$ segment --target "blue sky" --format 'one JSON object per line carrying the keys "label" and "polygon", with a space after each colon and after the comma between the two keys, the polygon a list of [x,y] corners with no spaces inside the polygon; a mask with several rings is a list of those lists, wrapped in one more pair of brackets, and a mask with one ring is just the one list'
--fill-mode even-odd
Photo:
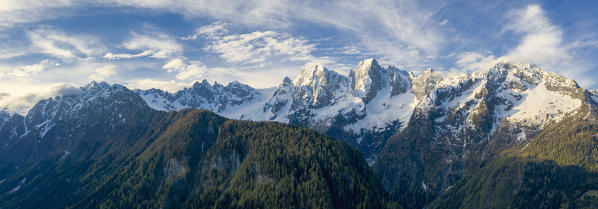
{"label": "blue sky", "polygon": [[211,82],[227,83],[236,80],[258,88],[277,86],[285,76],[294,77],[305,64],[320,63],[345,75],[361,59],[375,57],[384,65],[394,65],[406,71],[420,72],[428,68],[445,71],[466,72],[485,70],[498,61],[537,63],[546,70],[559,73],[576,79],[582,87],[592,89],[598,88],[598,1],[447,1],[435,0],[413,1],[287,1],[281,0],[217,1],[99,0],[80,1],[72,0],[57,0],[35,1],[3,0],[0,4],[0,106],[6,106],[15,111],[22,111],[39,99],[61,94],[95,80],[123,84],[131,88],[159,88],[174,91],[190,85],[197,80],[207,79]]}

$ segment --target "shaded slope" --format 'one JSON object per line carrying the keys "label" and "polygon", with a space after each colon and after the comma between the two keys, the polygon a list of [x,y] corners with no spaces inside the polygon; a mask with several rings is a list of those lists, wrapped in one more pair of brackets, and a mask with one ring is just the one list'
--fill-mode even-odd
{"label": "shaded slope", "polygon": [[586,105],[576,113],[568,115],[561,122],[550,124],[527,145],[512,148],[502,153],[496,158],[487,162],[477,170],[460,181],[429,208],[596,208],[598,204],[598,139],[595,135],[598,131],[598,115]]}
{"label": "shaded slope", "polygon": [[[531,65],[500,63],[487,72],[465,75],[460,79],[452,79],[430,70],[417,77],[413,81],[418,98],[422,98],[422,102],[416,107],[405,129],[389,138],[376,163],[372,166],[393,199],[410,208],[422,208],[430,203],[461,179],[479,168],[483,162],[495,158],[497,153],[513,147],[521,148],[550,125],[563,120],[566,115],[580,111],[582,106],[594,105],[587,91],[579,86],[572,80],[556,74],[542,71],[539,67]],[[574,142],[571,147],[577,146]]]}
{"label": "shaded slope", "polygon": [[[50,154],[40,160],[28,160],[0,184],[0,208],[117,208],[381,208],[388,207],[384,191],[357,150],[342,142],[319,134],[309,129],[269,122],[231,121],[209,112],[194,110],[185,110],[178,112],[160,112],[148,109],[145,113],[128,119],[127,124],[144,124],[146,114],[152,116],[152,121],[143,126],[123,126],[107,132],[96,131],[94,138],[103,139],[81,144],[70,153],[61,155]],[[78,140],[85,141],[85,137]]]}

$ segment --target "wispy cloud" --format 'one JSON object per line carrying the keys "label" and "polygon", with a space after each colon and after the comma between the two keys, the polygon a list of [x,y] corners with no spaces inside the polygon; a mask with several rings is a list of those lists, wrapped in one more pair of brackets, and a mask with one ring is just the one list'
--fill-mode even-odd
{"label": "wispy cloud", "polygon": [[205,48],[206,51],[218,54],[224,60],[229,63],[233,64],[256,65],[261,66],[267,62],[307,62],[316,59],[311,53],[316,49],[316,45],[310,43],[306,40],[294,37],[288,34],[271,31],[258,31],[242,34],[228,34],[225,23],[216,23],[210,25],[204,26],[197,29],[195,34],[185,39],[193,39],[204,38],[209,42]]}
{"label": "wispy cloud", "polygon": [[400,1],[381,0],[377,1],[335,1],[322,6],[316,5],[300,6],[303,17],[306,21],[312,21],[319,24],[331,25],[348,31],[359,39],[359,46],[364,52],[376,54],[393,63],[413,69],[420,67],[426,62],[430,62],[429,58],[437,56],[438,52],[448,41],[438,29],[439,23],[432,18],[433,13],[429,9],[420,7],[416,1]]}
{"label": "wispy cloud", "polygon": [[[238,81],[249,85],[256,88],[268,88],[278,84],[281,82],[285,75],[294,75],[299,68],[296,66],[292,66],[280,65],[272,67],[251,69],[232,67],[210,67],[199,61],[195,60],[188,60],[185,58],[174,58],[161,67],[167,71],[174,74],[176,79],[173,80],[163,81],[152,79],[147,79],[143,80],[143,84],[156,83],[154,84],[174,83],[178,83],[171,86],[184,86],[181,84],[188,84],[194,81],[206,79],[212,82],[228,83],[234,81]],[[172,90],[172,87],[167,88]],[[142,86],[138,83],[135,84]]]}
{"label": "wispy cloud", "polygon": [[4,97],[0,100],[0,107],[5,108],[12,112],[18,113],[24,115],[33,105],[39,101],[39,100],[61,95],[70,95],[77,94],[81,93],[81,89],[70,84],[62,83],[58,83],[48,86],[41,86],[36,89],[35,93],[29,93],[22,95],[17,95],[9,94]]}
{"label": "wispy cloud", "polygon": [[504,28],[505,31],[511,31],[523,35],[519,45],[507,53],[502,59],[513,61],[517,61],[546,64],[552,67],[564,61],[570,61],[572,57],[567,46],[563,42],[562,30],[558,27],[552,24],[546,15],[543,9],[538,5],[530,5],[523,9],[514,10],[508,13],[509,22]]}
{"label": "wispy cloud", "polygon": [[104,55],[104,58],[109,59],[121,59],[141,57],[148,56],[161,59],[167,59],[181,55],[183,51],[182,45],[177,42],[175,38],[171,37],[168,35],[162,33],[146,34],[140,34],[133,32],[131,38],[123,43],[122,46],[126,49],[132,51],[141,51],[137,53],[108,53]]}
{"label": "wispy cloud", "polygon": [[105,80],[110,77],[116,75],[117,67],[116,65],[106,65],[95,69],[93,74],[92,74],[88,77],[90,78],[97,81]]}
{"label": "wispy cloud", "polygon": [[100,55],[105,49],[95,37],[88,35],[73,35],[65,33],[65,32],[44,27],[32,30],[26,32],[27,36],[31,42],[31,46],[29,48],[29,53],[41,53],[65,60],[71,60],[75,58],[87,58],[87,57]]}
{"label": "wispy cloud", "polygon": [[4,0],[0,2],[0,25],[0,29],[4,27],[9,27],[18,24],[38,21],[40,20],[53,18],[69,14],[69,11],[56,11],[56,9],[75,6],[74,1],[66,0],[56,0],[34,1],[6,0]]}
{"label": "wispy cloud", "polygon": [[[281,29],[290,27],[298,20],[310,22],[323,26],[332,26],[342,30],[359,40],[359,47],[362,52],[376,55],[396,64],[412,69],[422,66],[422,63],[432,61],[447,40],[438,29],[442,22],[436,21],[433,17],[434,8],[421,7],[418,2],[413,0],[401,1],[384,0],[366,1],[332,1],[328,2],[314,1],[260,0],[239,1],[219,0],[197,1],[122,0],[98,0],[87,2],[87,6],[126,6],[178,13],[188,17],[207,17],[244,26],[256,26]],[[275,47],[281,44],[304,45],[301,39],[284,37],[285,33],[273,32],[277,30],[260,30],[252,34],[238,34],[230,40],[221,40],[213,45],[211,49],[222,54],[223,58],[231,62],[244,63],[254,63],[259,62],[261,58],[251,59],[243,57],[249,53],[260,56],[269,53],[297,53],[297,59],[306,59],[301,52],[292,52],[282,48],[265,48],[261,51],[257,50],[247,51],[233,54],[228,49],[231,45],[238,44],[243,48],[243,41],[287,41],[283,43],[267,42]],[[37,4],[31,7],[17,1],[10,3],[16,6],[7,7],[6,11],[30,11],[34,13],[43,13],[42,4]],[[212,33],[212,37],[220,37],[227,32],[225,25],[215,25],[215,27],[204,28],[196,34],[184,38],[188,39],[197,38],[198,34]],[[138,51],[134,53],[108,53],[104,57],[113,59],[146,56],[150,51]],[[81,7],[81,5],[70,1],[57,2],[47,9],[67,7]],[[253,36],[264,36],[249,40],[245,40]],[[303,50],[310,50],[307,45]],[[153,56],[162,56],[155,53]]]}
{"label": "wispy cloud", "polygon": [[494,55],[487,55],[476,52],[464,52],[457,55],[456,65],[459,69],[467,71],[482,71],[490,69],[494,65],[496,64],[497,60]]}
{"label": "wispy cloud", "polygon": [[162,68],[167,70],[176,74],[176,78],[180,80],[196,80],[200,79],[205,78],[205,75],[208,68],[199,61],[195,61],[189,62],[181,58],[177,58],[171,60],[165,64]]}
{"label": "wispy cloud", "polygon": [[218,38],[224,36],[228,33],[228,24],[224,22],[214,22],[214,23],[200,27],[195,29],[195,33],[192,35],[180,38],[183,40],[196,40],[203,37],[212,38]]}
{"label": "wispy cloud", "polygon": [[[27,92],[39,92],[42,87],[57,83],[72,83],[82,85],[92,79],[107,80],[141,88],[155,87],[176,90],[197,80],[207,79],[224,83],[237,80],[255,87],[270,87],[279,84],[284,76],[294,76],[305,63],[323,63],[344,74],[354,67],[357,59],[376,56],[382,64],[392,64],[409,71],[418,71],[430,67],[443,67],[470,71],[485,70],[499,60],[537,63],[546,69],[574,77],[584,86],[592,85],[595,75],[587,76],[597,62],[593,58],[598,46],[595,35],[572,35],[571,27],[562,25],[563,14],[556,14],[537,5],[521,6],[523,3],[472,4],[472,10],[480,9],[479,4],[489,5],[483,12],[498,11],[479,23],[456,18],[463,5],[454,2],[405,0],[339,1],[250,0],[246,1],[220,0],[193,1],[133,0],[60,0],[26,1],[7,0],[0,2],[0,32],[0,68],[0,89],[11,94],[6,98],[25,97]],[[82,10],[100,12],[81,15]],[[106,23],[113,23],[119,27],[108,28]],[[460,8],[446,10],[447,6],[456,6]],[[120,17],[128,18],[121,25]],[[18,88],[13,86],[31,86],[31,88]],[[474,14],[465,18],[480,18]],[[593,48],[589,53],[583,49]]]}
{"label": "wispy cloud", "polygon": [[589,86],[595,83],[594,79],[588,79],[582,75],[588,71],[591,67],[588,62],[584,62],[581,58],[575,56],[575,50],[585,47],[591,46],[592,41],[571,41],[567,42],[564,38],[562,29],[551,22],[540,5],[533,4],[521,9],[515,9],[508,12],[505,17],[507,22],[503,27],[502,34],[512,32],[521,36],[520,41],[502,56],[496,56],[488,52],[483,53],[477,52],[463,52],[458,55],[455,63],[457,67],[467,70],[484,70],[489,68],[497,62],[501,61],[512,62],[520,62],[537,64],[547,70],[563,74],[574,78],[584,86]]}
{"label": "wispy cloud", "polygon": [[60,66],[60,63],[54,60],[47,59],[43,59],[40,63],[30,65],[18,66],[8,66],[0,67],[0,79],[4,79],[18,77],[27,77],[44,71],[50,69]]}
{"label": "wispy cloud", "polygon": [[0,92],[0,100],[2,100],[11,95],[9,94],[11,93],[4,92]]}

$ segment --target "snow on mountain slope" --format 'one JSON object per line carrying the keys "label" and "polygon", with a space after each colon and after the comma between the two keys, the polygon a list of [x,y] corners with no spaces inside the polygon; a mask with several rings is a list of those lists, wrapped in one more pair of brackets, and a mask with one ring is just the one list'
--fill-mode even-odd
{"label": "snow on mountain slope", "polygon": [[[310,127],[353,144],[365,155],[369,162],[373,162],[377,154],[384,146],[388,137],[406,128],[415,113],[428,115],[437,130],[436,137],[448,137],[452,140],[449,144],[460,143],[461,136],[470,132],[488,132],[488,138],[507,121],[511,125],[527,127],[531,130],[539,129],[548,122],[557,120],[564,115],[574,111],[587,101],[598,103],[598,91],[587,91],[581,88],[571,79],[552,73],[543,71],[536,65],[501,63],[484,72],[454,74],[428,70],[416,76],[391,66],[381,67],[375,59],[362,60],[346,77],[321,65],[305,66],[294,79],[285,78],[278,87],[266,89],[256,89],[238,82],[232,82],[225,86],[217,83],[211,84],[204,80],[182,90],[172,93],[156,89],[128,91],[124,86],[93,82],[82,89],[79,95],[68,95],[39,101],[20,124],[7,126],[14,130],[1,130],[0,134],[20,133],[35,130],[42,138],[55,126],[55,122],[79,116],[78,112],[84,109],[126,108],[121,105],[126,103],[137,104],[129,94],[135,94],[151,108],[164,111],[179,110],[186,108],[205,109],[233,119],[275,121]],[[0,129],[8,122],[10,117],[0,114]],[[122,116],[114,115],[109,120],[117,120]]]}
{"label": "snow on mountain slope", "polygon": [[4,125],[7,121],[8,122],[12,115],[6,110],[4,109],[2,110],[0,110],[0,127]]}
{"label": "snow on mountain slope", "polygon": [[174,93],[166,92],[158,89],[138,90],[134,91],[140,95],[142,99],[146,101],[151,108],[164,111],[177,110],[188,108],[199,109],[203,109],[215,112],[230,118],[239,119],[262,120],[268,120],[263,113],[264,103],[271,97],[274,92],[274,88],[266,89],[254,89],[248,86],[235,81],[230,83],[226,86],[216,83],[210,85],[206,79],[201,82],[196,82],[192,87],[184,89]]}
{"label": "snow on mountain slope", "polygon": [[206,79],[201,82],[196,82],[192,87],[181,90],[173,94],[158,89],[140,90],[135,91],[147,102],[149,106],[155,109],[167,111],[170,110],[179,110],[185,108],[205,109],[215,112],[221,112],[228,106],[240,105],[253,100],[261,95],[254,89],[238,82],[231,82],[226,86],[216,83],[214,85],[210,85]]}
{"label": "snow on mountain slope", "polygon": [[[360,62],[356,68],[351,72],[348,78],[319,65],[310,66],[302,70],[300,74],[293,82],[293,86],[281,85],[279,91],[271,101],[269,106],[273,106],[273,102],[280,104],[286,104],[284,111],[274,111],[277,115],[276,119],[284,118],[311,126],[323,131],[335,125],[341,125],[345,131],[358,135],[364,130],[376,131],[378,129],[385,129],[394,122],[406,123],[409,118],[414,105],[414,98],[413,93],[409,92],[407,87],[411,85],[408,74],[393,67],[383,68],[373,59],[369,59]],[[290,92],[284,95],[279,92]]]}
{"label": "snow on mountain slope", "polygon": [[414,91],[420,103],[417,107],[425,109],[432,109],[435,114],[442,116],[436,118],[437,123],[446,120],[450,114],[460,113],[467,119],[462,125],[471,125],[471,115],[484,108],[489,108],[488,112],[493,110],[494,129],[498,128],[504,119],[514,124],[526,125],[532,127],[538,127],[552,120],[557,120],[565,114],[573,111],[581,106],[583,101],[580,94],[583,90],[572,80],[556,74],[542,71],[539,67],[527,64],[519,64],[499,63],[488,71],[479,73],[453,75],[429,70],[413,78]]}
{"label": "snow on mountain slope", "polygon": [[391,96],[391,88],[386,88],[378,92],[377,96],[365,106],[366,113],[366,117],[363,118],[354,123],[344,127],[346,131],[351,131],[356,134],[359,133],[363,129],[370,130],[385,129],[388,124],[397,120],[404,124],[399,128],[404,129],[406,124],[410,118],[417,103],[417,101],[414,94],[410,92],[397,95]]}
{"label": "snow on mountain slope", "polygon": [[[124,107],[128,105],[143,106],[147,105],[142,100],[138,100],[134,93],[123,86],[118,84],[110,85],[104,82],[93,82],[84,87],[81,87],[81,91],[77,94],[58,96],[54,98],[45,99],[40,101],[30,110],[25,118],[27,127],[31,127],[46,128],[52,125],[48,125],[51,121],[72,120],[77,119],[81,114],[91,110],[108,110],[114,114],[120,113],[132,107]],[[112,116],[116,117],[116,115],[106,115],[106,117]]]}
{"label": "snow on mountain slope", "polygon": [[[121,85],[116,84],[110,85],[104,82],[93,82],[68,95],[63,95],[41,100],[29,110],[26,116],[15,114],[0,127],[0,151],[26,155],[30,152],[37,154],[43,152],[66,152],[74,146],[73,141],[77,136],[95,131],[108,133],[117,126],[122,126],[128,123],[128,119],[141,111],[150,109],[144,100],[134,92]],[[10,150],[18,144],[28,147],[28,150]],[[88,127],[80,127],[85,123]],[[79,132],[86,129],[85,133]]]}
{"label": "snow on mountain slope", "polygon": [[[434,71],[430,69],[416,76],[391,66],[385,68],[380,66],[375,59],[368,59],[360,62],[347,76],[341,75],[321,65],[312,65],[304,67],[295,79],[285,78],[278,87],[267,89],[255,89],[237,82],[223,86],[217,83],[211,85],[205,80],[175,93],[170,93],[155,89],[135,91],[153,108],[160,110],[179,110],[185,108],[207,109],[233,119],[268,120],[307,126],[328,134],[339,137],[356,145],[364,144],[365,149],[379,150],[384,143],[384,138],[405,128],[416,109],[425,114],[434,114],[433,121],[439,129],[440,133],[450,133],[454,139],[464,132],[468,126],[472,131],[479,128],[497,130],[505,120],[512,124],[518,124],[537,129],[547,122],[557,120],[565,114],[573,111],[582,105],[584,90],[578,87],[575,81],[553,73],[545,72],[535,65],[523,64],[500,63],[485,72],[455,74]],[[590,93],[593,98],[598,98],[597,93]]]}
{"label": "snow on mountain slope", "polygon": [[508,116],[507,118],[512,121],[517,121],[534,124],[542,124],[547,119],[557,120],[566,113],[570,112],[581,106],[582,101],[560,93],[558,92],[550,91],[545,87],[545,83],[543,82],[539,84],[539,85],[521,93],[523,102],[508,111],[504,111],[503,117]]}
{"label": "snow on mountain slope", "polygon": [[[356,68],[352,70],[349,76],[344,76],[321,65],[313,65],[305,66],[293,80],[286,77],[278,87],[269,89],[255,89],[235,82],[224,87],[218,84],[210,85],[206,80],[174,93],[170,93],[155,89],[135,91],[153,108],[160,110],[179,110],[185,108],[193,108],[210,110],[232,119],[263,120],[277,121],[310,127],[340,138],[350,143],[358,145],[363,142],[366,150],[372,149],[379,150],[384,145],[383,138],[390,136],[400,126],[405,127],[417,102],[415,95],[411,89],[411,78],[408,73],[391,66],[383,68],[373,59],[368,59],[360,62]],[[244,91],[238,94],[231,93],[231,85],[237,86]]]}
{"label": "snow on mountain slope", "polygon": [[590,98],[596,103],[598,103],[598,90],[591,90],[590,93],[591,93],[591,97]]}
{"label": "snow on mountain slope", "polygon": [[585,100],[582,89],[578,87],[574,80],[552,73],[543,71],[537,66],[526,64],[499,64],[489,71],[490,77],[494,73],[500,74],[503,81],[497,89],[497,97],[504,101],[498,107],[495,112],[497,119],[505,118],[511,122],[532,127],[542,127],[547,121],[558,121],[562,116],[575,110],[580,107]]}
{"label": "snow on mountain slope", "polygon": [[226,117],[238,119],[243,120],[252,120],[265,121],[269,120],[269,114],[265,114],[264,109],[265,102],[274,94],[275,88],[269,88],[267,89],[256,89],[256,96],[251,100],[243,103],[237,104],[229,104],[225,107],[223,111],[219,112],[221,114]]}
{"label": "snow on mountain slope", "polygon": [[295,97],[301,98],[296,102],[303,102],[301,105],[316,108],[333,105],[341,100],[345,99],[350,96],[351,93],[349,87],[350,80],[348,78],[328,69],[321,65],[311,65],[313,66],[308,66],[301,71],[300,75],[295,78],[292,85],[295,87]]}

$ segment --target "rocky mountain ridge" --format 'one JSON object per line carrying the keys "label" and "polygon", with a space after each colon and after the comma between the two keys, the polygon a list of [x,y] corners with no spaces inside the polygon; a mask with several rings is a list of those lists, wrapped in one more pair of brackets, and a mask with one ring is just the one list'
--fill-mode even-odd
{"label": "rocky mountain ridge", "polygon": [[366,157],[370,163],[375,162],[378,153],[386,143],[386,139],[406,127],[414,112],[432,112],[443,116],[436,117],[434,123],[441,124],[448,120],[447,125],[441,126],[449,131],[472,125],[472,119],[485,116],[488,123],[485,127],[490,133],[498,130],[503,122],[515,123],[534,129],[541,128],[546,122],[557,120],[566,113],[573,111],[594,94],[579,87],[574,80],[553,73],[542,71],[537,65],[500,63],[487,71],[474,73],[452,74],[428,70],[416,76],[392,66],[382,68],[374,58],[361,61],[346,77],[321,65],[306,66],[295,79],[285,78],[278,87],[269,89],[257,89],[235,82],[225,87],[217,83],[212,86],[206,81],[194,84],[192,88],[187,88],[173,94],[154,89],[137,91],[152,108],[162,110],[176,110],[184,108],[191,108],[211,110],[230,118],[264,121],[277,121],[310,127],[355,145]]}
{"label": "rocky mountain ridge", "polygon": [[[539,129],[548,122],[557,120],[565,114],[573,111],[583,103],[598,101],[598,92],[581,89],[574,80],[553,73],[542,71],[537,65],[500,63],[487,71],[474,73],[452,74],[428,70],[418,75],[400,70],[393,66],[381,67],[375,59],[362,60],[346,77],[321,65],[306,66],[293,80],[286,77],[278,87],[267,89],[256,89],[238,82],[232,82],[225,86],[218,83],[211,84],[204,80],[173,94],[159,89],[134,90],[151,108],[166,111],[188,108],[209,110],[233,119],[264,121],[276,121],[309,127],[345,141],[357,147],[364,155],[370,164],[374,163],[389,137],[406,128],[414,114],[434,114],[433,123],[445,132],[452,132],[455,140],[464,127],[475,127],[474,121],[483,118],[484,124],[476,124],[487,133],[487,139],[506,122],[527,128],[517,133],[522,140],[528,132]],[[111,86],[105,83],[93,82],[82,89],[83,95],[68,95],[47,100],[43,100],[30,110],[22,124],[13,122],[1,131],[5,139],[24,134],[19,131],[38,128],[49,129],[52,125],[51,118],[63,120],[84,106],[94,105],[90,100],[95,91],[97,99],[108,94],[99,92]],[[23,117],[4,112],[0,117],[0,126],[4,126],[9,119]],[[125,88],[116,84],[117,89]],[[63,111],[56,116],[58,110]]]}
{"label": "rocky mountain ridge", "polygon": [[[154,89],[132,91],[121,85],[93,82],[82,88],[80,92],[39,101],[25,116],[0,111],[0,149],[8,160],[0,162],[0,175],[14,173],[24,162],[17,159],[37,159],[49,155],[69,156],[75,148],[88,146],[102,139],[81,140],[97,133],[133,126],[147,126],[154,116],[142,114],[152,109],[164,111],[179,110],[187,108],[209,110],[233,119],[283,122],[312,128],[353,145],[360,151],[381,179],[383,185],[393,198],[404,200],[401,205],[418,208],[425,206],[481,165],[483,161],[494,157],[499,152],[514,147],[524,147],[548,125],[557,123],[564,117],[578,114],[584,108],[595,111],[598,104],[598,91],[581,89],[574,80],[541,69],[537,66],[528,64],[499,63],[487,71],[471,73],[453,74],[428,70],[416,76],[391,66],[383,68],[373,59],[361,61],[346,77],[321,65],[306,66],[295,79],[285,78],[277,88],[257,89],[234,81],[226,86],[216,83],[212,85],[205,80],[175,93]],[[118,150],[124,141],[114,141],[105,146]],[[130,124],[126,121],[135,116],[143,124]]]}

